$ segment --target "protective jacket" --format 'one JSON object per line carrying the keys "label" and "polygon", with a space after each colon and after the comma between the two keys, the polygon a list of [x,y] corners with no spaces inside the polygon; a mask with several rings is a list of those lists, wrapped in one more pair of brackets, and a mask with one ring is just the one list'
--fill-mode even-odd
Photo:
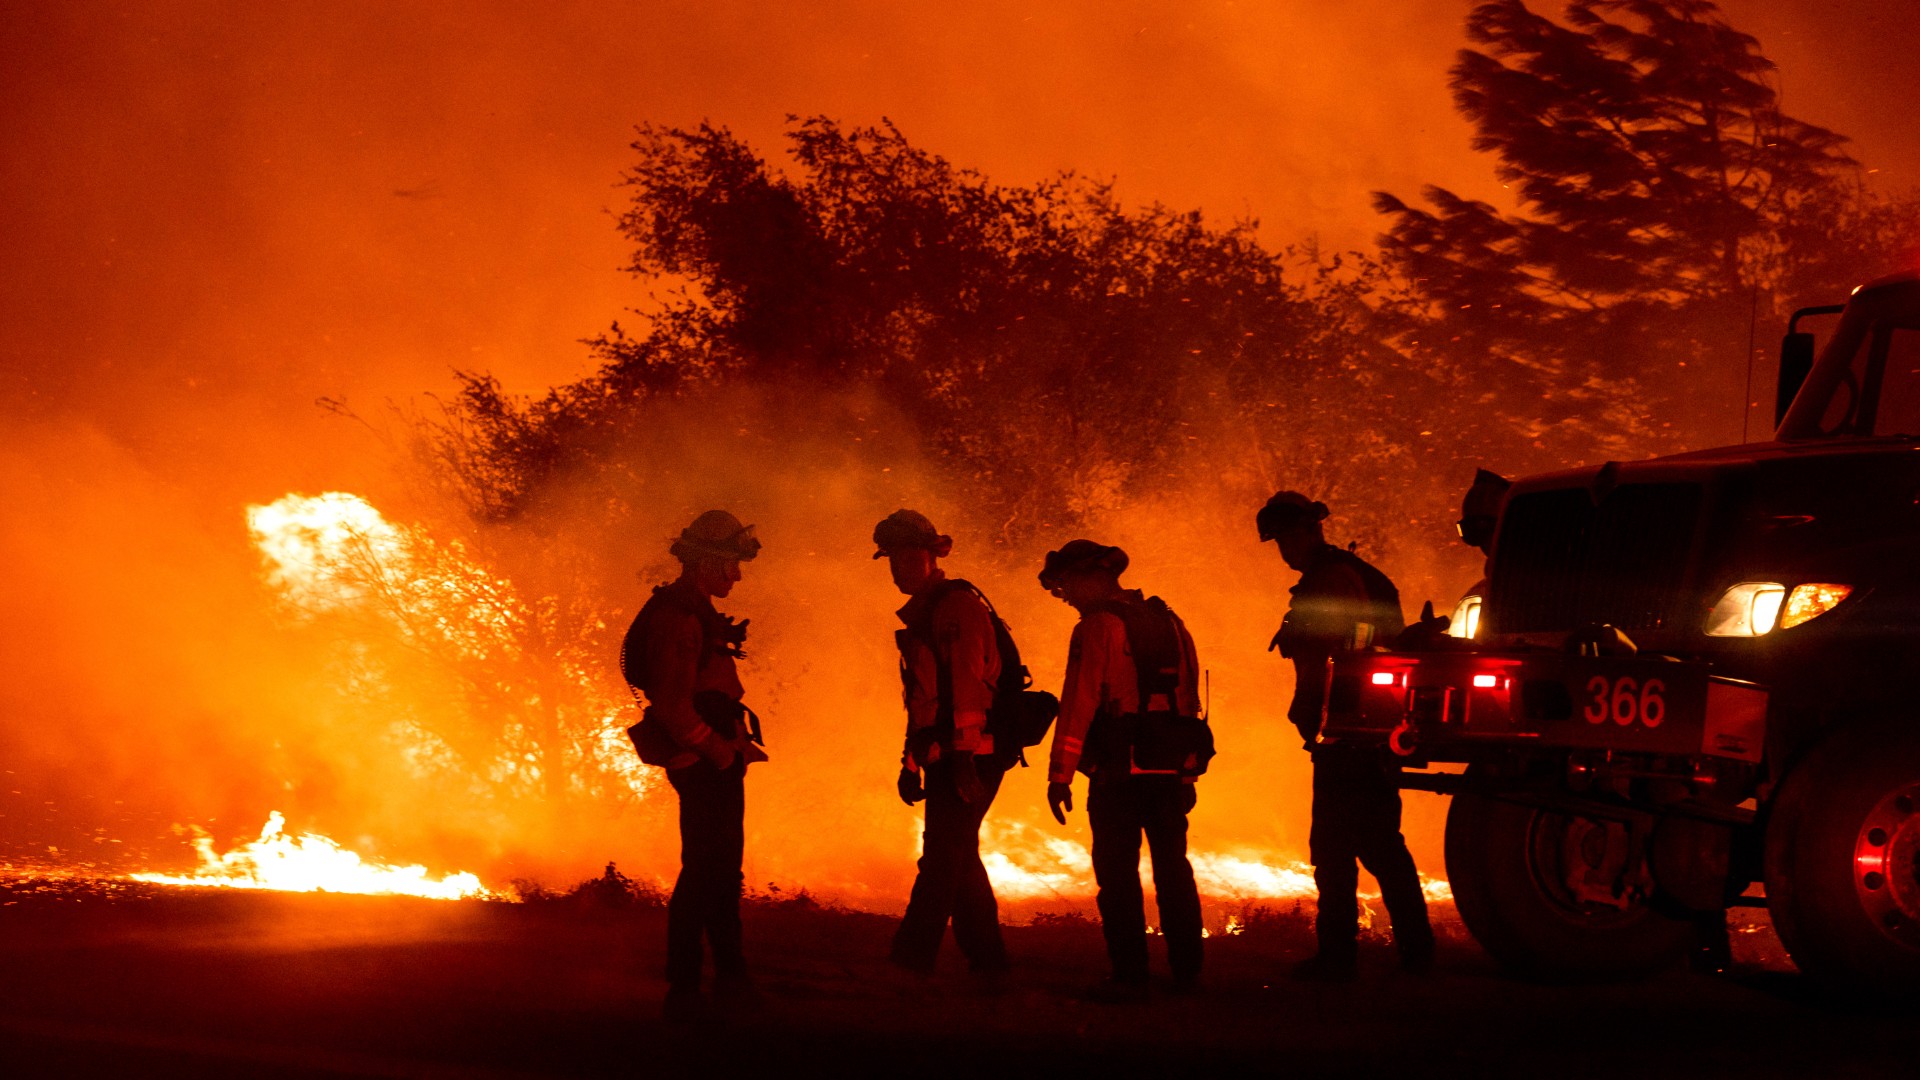
{"label": "protective jacket", "polygon": [[689,582],[681,581],[657,587],[629,628],[621,647],[621,670],[630,685],[647,697],[646,715],[634,736],[643,758],[671,769],[692,765],[703,758],[717,765],[727,759],[726,748],[731,744],[737,753],[749,741],[757,741],[757,730],[745,722],[749,714],[739,704],[744,695],[735,662],[742,654],[746,625],[716,611],[709,598]]}
{"label": "protective jacket", "polygon": [[1350,551],[1326,544],[1314,555],[1291,591],[1291,605],[1271,645],[1295,665],[1296,687],[1288,715],[1307,743],[1313,744],[1321,725],[1327,664],[1330,657],[1375,643],[1388,644],[1405,629],[1397,590],[1386,575]]}
{"label": "protective jacket", "polygon": [[951,752],[968,752],[982,756],[994,753],[994,737],[986,728],[1003,668],[993,622],[985,602],[972,586],[936,570],[933,582],[897,612],[904,627],[895,634],[899,650],[907,722],[902,760],[923,767]]}
{"label": "protective jacket", "polygon": [[1089,734],[1097,718],[1135,715],[1148,712],[1170,712],[1189,717],[1199,716],[1198,663],[1192,638],[1176,614],[1159,605],[1171,621],[1177,645],[1169,692],[1149,692],[1148,701],[1141,701],[1141,678],[1120,606],[1150,604],[1139,590],[1129,590],[1115,603],[1096,607],[1084,612],[1072,635],[1059,716],[1050,755],[1048,781],[1069,783],[1076,769],[1090,775],[1109,763],[1086,753]]}

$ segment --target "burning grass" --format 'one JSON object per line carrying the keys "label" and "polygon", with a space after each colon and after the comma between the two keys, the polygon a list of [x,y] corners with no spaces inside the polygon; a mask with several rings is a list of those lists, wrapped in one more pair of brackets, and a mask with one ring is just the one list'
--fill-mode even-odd
{"label": "burning grass", "polygon": [[397,866],[366,859],[325,836],[311,833],[286,834],[284,815],[273,810],[258,839],[224,853],[216,852],[211,837],[197,829],[192,842],[201,864],[190,874],[135,873],[132,880],[157,884],[301,892],[327,892],[372,895],[403,895],[442,900],[496,897],[473,873],[461,872],[434,877],[420,864]]}

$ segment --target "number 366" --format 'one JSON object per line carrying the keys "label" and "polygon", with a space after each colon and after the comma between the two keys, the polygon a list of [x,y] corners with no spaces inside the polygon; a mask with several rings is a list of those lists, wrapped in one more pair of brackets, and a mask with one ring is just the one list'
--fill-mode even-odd
{"label": "number 366", "polygon": [[1610,718],[1616,725],[1627,726],[1637,722],[1648,728],[1657,728],[1665,720],[1664,681],[1660,679],[1648,679],[1643,685],[1630,676],[1612,679],[1602,676],[1595,676],[1586,684],[1590,699],[1583,713],[1585,720],[1592,724],[1603,724]]}

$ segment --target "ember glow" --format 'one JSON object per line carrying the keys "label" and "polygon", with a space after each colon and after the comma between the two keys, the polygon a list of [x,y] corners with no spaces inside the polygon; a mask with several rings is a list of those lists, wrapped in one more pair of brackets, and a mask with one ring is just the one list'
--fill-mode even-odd
{"label": "ember glow", "polygon": [[[984,829],[982,858],[998,897],[1013,901],[1053,898],[1082,899],[1095,892],[1090,851],[1084,844],[1016,823],[996,823],[990,820]],[[1218,900],[1283,900],[1311,898],[1317,894],[1310,863],[1269,852],[1246,851],[1223,853],[1195,850],[1188,853],[1201,895]],[[1452,893],[1446,881],[1422,876],[1423,889],[1430,902],[1450,901]],[[1144,850],[1141,864],[1143,880],[1150,880],[1150,864]],[[1373,900],[1378,892],[1368,892],[1361,895]]]}
{"label": "ember glow", "polygon": [[356,561],[397,574],[410,562],[403,535],[364,499],[345,493],[331,492],[314,497],[289,495],[273,503],[248,507],[246,515],[250,533],[268,565],[268,580],[290,602],[315,610],[334,610],[364,599],[366,590],[352,582],[350,570]]}
{"label": "ember glow", "polygon": [[327,837],[310,833],[287,835],[283,814],[273,811],[257,839],[221,854],[215,851],[211,837],[198,829],[192,843],[200,858],[200,866],[190,874],[135,873],[132,880],[156,884],[302,892],[326,892],[372,895],[400,895],[443,900],[498,897],[472,873],[460,872],[433,878],[422,865],[396,866],[368,860]]}
{"label": "ember glow", "polygon": [[[520,672],[539,659],[522,654],[535,607],[512,582],[482,567],[458,542],[439,542],[420,526],[396,524],[360,495],[330,491],[316,496],[293,494],[247,510],[247,521],[269,589],[300,624],[335,619],[353,650],[353,694],[360,707],[391,712],[390,734],[398,752],[423,780],[454,775],[507,794],[539,791],[555,750],[524,727],[509,724],[491,763],[462,758],[447,738],[416,719],[410,694],[357,644],[390,635],[412,650],[428,652],[485,683],[489,702],[537,708],[510,684],[526,681]],[[1059,833],[1009,794],[1004,813],[988,818],[982,855],[997,893],[1008,901],[1089,901],[1096,890],[1084,835]],[[645,797],[659,776],[639,763],[624,734],[631,709],[578,667],[566,667],[560,687],[592,716],[562,753],[569,777],[585,763],[635,797]],[[1193,852],[1191,858],[1202,894],[1217,899],[1282,901],[1313,897],[1311,866],[1289,853],[1245,843]],[[253,871],[262,844],[287,884],[247,885],[357,891],[340,885],[310,884],[279,853],[311,848],[306,857],[352,864],[356,857],[321,836],[286,839],[276,814],[259,844],[217,857],[204,835],[195,841],[204,867],[186,880],[207,885],[269,880]],[[805,859],[781,865],[803,887],[823,868]],[[1448,897],[1444,881],[1428,881],[1430,899]],[[142,875],[140,881],[181,881],[164,875]],[[484,727],[496,719],[482,714],[472,718]]]}
{"label": "ember glow", "polygon": [[444,737],[421,725],[390,692],[379,666],[357,657],[354,684],[372,704],[391,706],[401,754],[422,773],[464,769],[478,772],[488,783],[540,785],[556,764],[588,764],[635,796],[644,796],[653,783],[625,737],[624,701],[575,664],[558,661],[560,684],[542,688],[566,700],[545,700],[527,669],[553,659],[525,657],[523,644],[536,617],[510,581],[484,570],[458,543],[438,544],[422,527],[394,525],[363,497],[341,491],[312,496],[293,494],[247,509],[248,528],[263,558],[268,585],[301,617],[343,616],[361,632],[387,635],[461,673],[490,701],[556,717],[558,738],[540,739],[533,724],[508,724],[489,761],[461,761]]}

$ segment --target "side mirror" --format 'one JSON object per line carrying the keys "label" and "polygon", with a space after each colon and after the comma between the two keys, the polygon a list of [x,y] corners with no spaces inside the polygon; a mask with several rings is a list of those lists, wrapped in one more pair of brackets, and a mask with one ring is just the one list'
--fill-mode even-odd
{"label": "side mirror", "polygon": [[1838,314],[1844,311],[1844,305],[1822,305],[1802,308],[1793,313],[1788,323],[1787,332],[1782,341],[1776,396],[1775,425],[1776,431],[1811,371],[1815,358],[1815,339],[1812,334],[1796,329],[1802,317]]}
{"label": "side mirror", "polygon": [[1774,426],[1778,427],[1811,370],[1815,355],[1815,337],[1812,333],[1796,331],[1785,334],[1781,345]]}

